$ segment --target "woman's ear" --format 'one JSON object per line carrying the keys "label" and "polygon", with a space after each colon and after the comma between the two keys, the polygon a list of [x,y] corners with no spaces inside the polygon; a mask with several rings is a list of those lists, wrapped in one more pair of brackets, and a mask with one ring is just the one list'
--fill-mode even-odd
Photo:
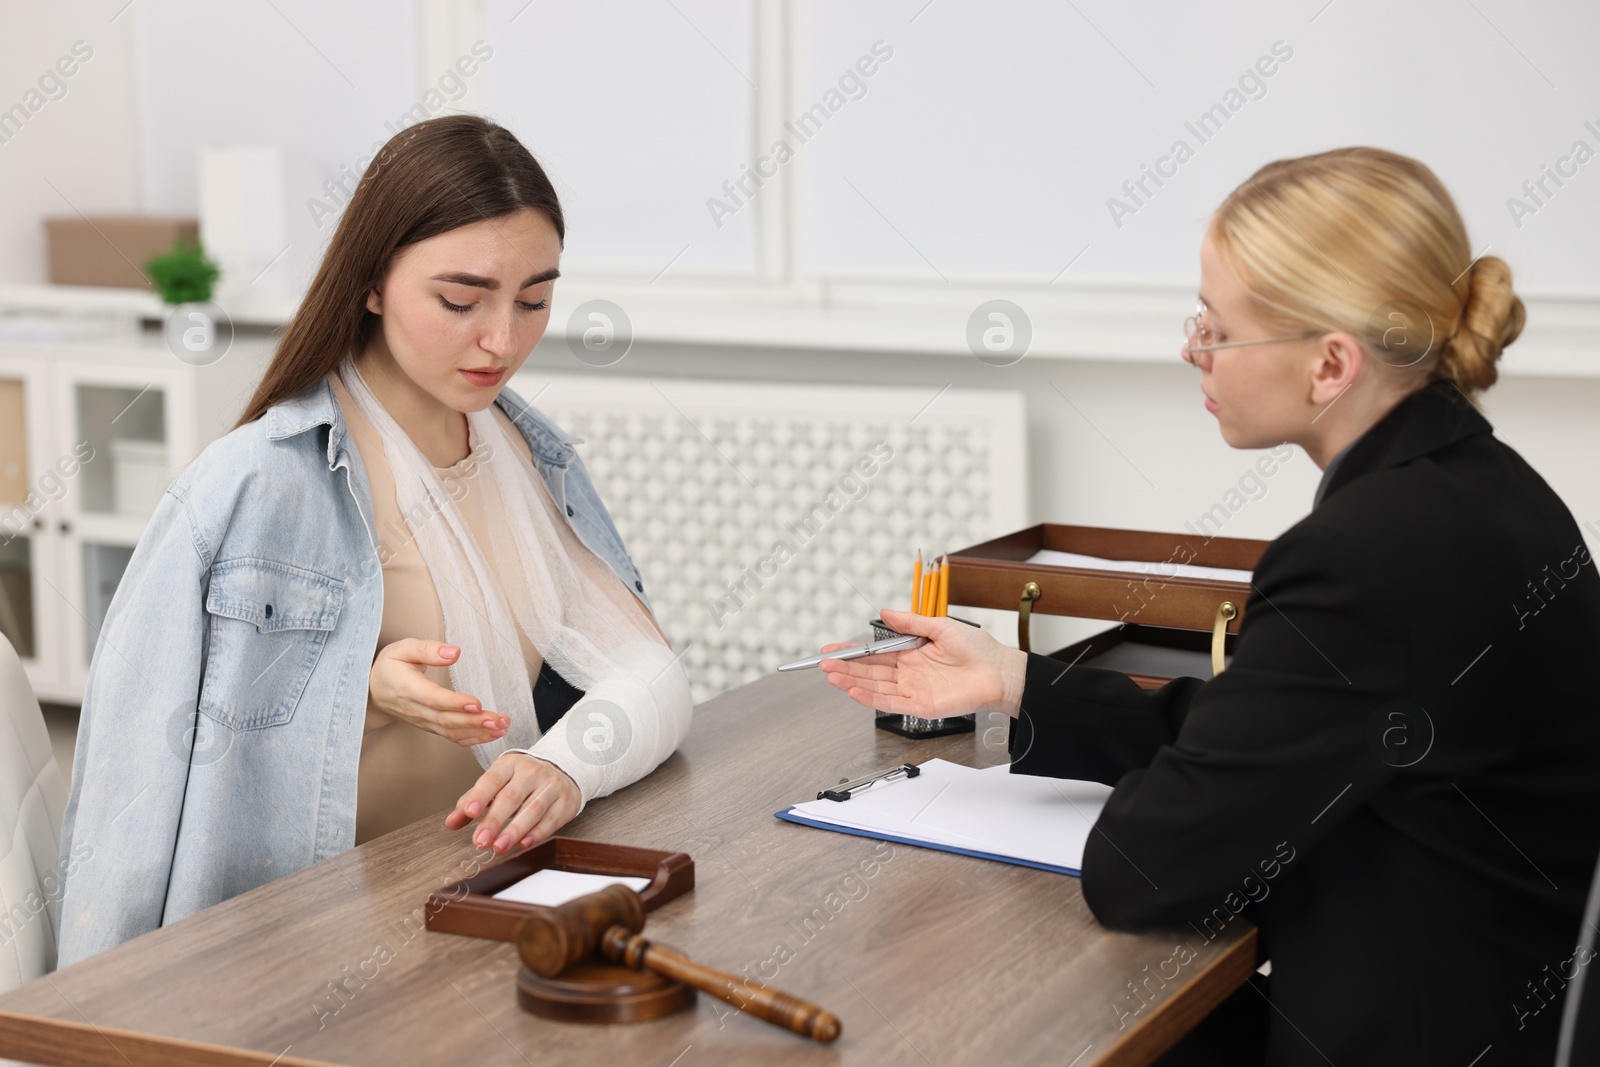
{"label": "woman's ear", "polygon": [[375,286],[367,294],[365,306],[371,313],[382,315],[381,300],[381,293]]}
{"label": "woman's ear", "polygon": [[1316,339],[1317,350],[1312,363],[1309,402],[1315,407],[1326,407],[1355,383],[1364,371],[1367,353],[1351,334],[1335,330]]}

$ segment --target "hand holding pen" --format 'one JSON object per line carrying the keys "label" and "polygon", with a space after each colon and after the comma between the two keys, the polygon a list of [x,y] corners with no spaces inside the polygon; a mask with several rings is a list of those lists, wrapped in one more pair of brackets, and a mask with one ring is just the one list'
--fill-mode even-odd
{"label": "hand holding pen", "polygon": [[[919,548],[915,561],[912,588],[912,611],[922,615],[947,616],[949,571],[947,558],[941,557],[940,565],[924,574],[922,554]],[[927,643],[928,637],[902,634],[864,645],[852,646],[841,644],[825,646],[824,651],[838,652],[832,659],[847,660],[867,658],[883,653],[914,649]],[[821,666],[825,657],[820,655],[780,665],[779,672],[787,672]]]}
{"label": "hand holding pen", "polygon": [[[822,658],[819,665],[831,684],[843,690],[856,702],[886,712],[934,719],[996,709],[1015,716],[1019,707],[1026,662],[1025,653],[1006,647],[980,629],[952,618],[885,609],[881,614],[883,622],[897,632],[927,639],[919,647],[849,659]],[[824,645],[823,654],[853,648],[844,642]]]}
{"label": "hand holding pen", "polygon": [[821,667],[831,684],[845,691],[853,700],[879,711],[935,719],[999,709],[1012,717],[1018,713],[1026,669],[1027,654],[1002,645],[973,624],[948,617],[949,579],[948,556],[925,572],[920,549],[913,569],[912,611],[882,610],[881,623],[901,636],[863,646],[837,642],[823,646],[822,655],[780,666],[782,671]]}

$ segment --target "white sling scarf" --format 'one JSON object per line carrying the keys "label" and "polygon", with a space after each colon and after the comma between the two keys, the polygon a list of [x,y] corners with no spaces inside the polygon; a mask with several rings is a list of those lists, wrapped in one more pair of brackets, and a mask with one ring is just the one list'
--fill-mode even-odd
{"label": "white sling scarf", "polygon": [[[670,754],[687,728],[692,702],[686,674],[629,590],[617,579],[627,610],[568,556],[556,526],[555,507],[541,476],[487,408],[466,414],[471,454],[477,466],[467,492],[481,492],[496,567],[492,570],[456,503],[430,463],[366,384],[349,355],[338,371],[359,412],[377,430],[393,474],[398,506],[430,573],[442,609],[446,642],[462,650],[457,663],[448,666],[454,691],[476,695],[482,708],[510,716],[506,737],[472,747],[483,768],[506,751],[524,751],[549,760],[575,779],[585,803],[641,778]],[[541,738],[527,666],[514,628],[516,624],[562,678],[585,693],[558,725]]]}

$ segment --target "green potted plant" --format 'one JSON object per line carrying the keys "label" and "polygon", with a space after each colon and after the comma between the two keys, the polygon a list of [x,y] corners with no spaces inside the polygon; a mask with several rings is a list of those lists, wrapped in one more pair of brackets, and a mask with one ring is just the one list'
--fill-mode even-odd
{"label": "green potted plant", "polygon": [[189,241],[179,238],[168,252],[158,254],[147,261],[143,268],[158,289],[164,302],[170,305],[210,302],[214,285],[221,273],[217,264],[207,256],[198,241]]}
{"label": "green potted plant", "polygon": [[157,287],[168,309],[164,325],[164,333],[168,347],[179,359],[196,366],[204,366],[221,359],[231,345],[233,334],[231,321],[224,310],[211,301],[214,285],[222,273],[219,266],[206,255],[199,241],[179,238],[169,251],[152,256],[145,264],[144,270]]}

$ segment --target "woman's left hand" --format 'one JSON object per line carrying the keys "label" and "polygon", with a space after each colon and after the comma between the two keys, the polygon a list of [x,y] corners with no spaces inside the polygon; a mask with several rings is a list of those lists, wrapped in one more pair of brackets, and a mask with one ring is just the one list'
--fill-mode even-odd
{"label": "woman's left hand", "polygon": [[[1003,645],[983,631],[950,618],[884,609],[881,614],[884,623],[899,633],[927,637],[928,643],[916,648],[848,660],[824,659],[819,666],[830,684],[845,691],[854,701],[883,712],[934,718],[997,710],[1014,717],[1019,713],[1027,662],[1026,654]],[[823,653],[849,648],[847,642],[824,645]]]}
{"label": "woman's left hand", "polygon": [[553,764],[521,752],[506,752],[493,762],[469,791],[462,796],[444,824],[451,830],[462,828],[475,819],[483,818],[473,838],[475,846],[503,854],[513,847],[528,848],[549,838],[579,811],[581,796],[575,781]]}

